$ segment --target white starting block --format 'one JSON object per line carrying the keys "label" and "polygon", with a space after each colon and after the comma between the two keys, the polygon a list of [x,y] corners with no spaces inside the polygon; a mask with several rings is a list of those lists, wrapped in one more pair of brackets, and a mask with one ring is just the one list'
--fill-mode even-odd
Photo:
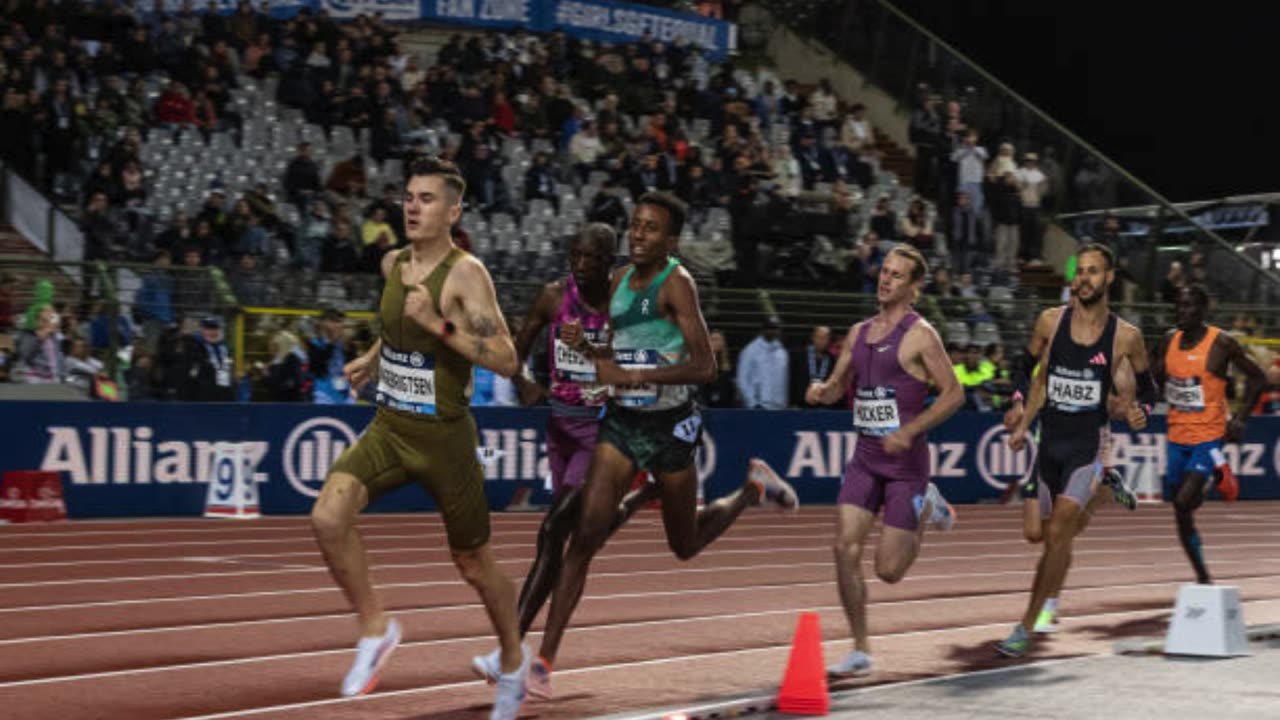
{"label": "white starting block", "polygon": [[1217,657],[1250,655],[1238,587],[1190,584],[1181,586],[1164,646],[1164,654]]}

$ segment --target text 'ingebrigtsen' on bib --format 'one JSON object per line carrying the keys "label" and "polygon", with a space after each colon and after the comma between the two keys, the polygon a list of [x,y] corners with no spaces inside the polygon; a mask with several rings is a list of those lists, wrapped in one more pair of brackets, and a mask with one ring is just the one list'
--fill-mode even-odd
{"label": "text 'ingebrigtsen' on bib", "polygon": [[437,414],[436,407],[435,359],[431,353],[399,351],[384,344],[380,354],[379,377],[375,400],[379,405],[410,413],[433,416]]}

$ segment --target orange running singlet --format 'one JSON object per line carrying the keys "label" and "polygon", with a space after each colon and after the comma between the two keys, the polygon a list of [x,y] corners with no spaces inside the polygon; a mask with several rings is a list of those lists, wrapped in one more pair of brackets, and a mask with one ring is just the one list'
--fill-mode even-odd
{"label": "orange running singlet", "polygon": [[1209,326],[1204,338],[1194,347],[1188,350],[1181,349],[1180,344],[1183,334],[1181,330],[1175,333],[1166,351],[1165,366],[1167,376],[1166,399],[1169,403],[1168,424],[1168,440],[1183,445],[1192,445],[1221,439],[1225,432],[1227,419],[1226,380],[1211,373],[1207,367],[1210,352],[1220,331],[1217,327]]}

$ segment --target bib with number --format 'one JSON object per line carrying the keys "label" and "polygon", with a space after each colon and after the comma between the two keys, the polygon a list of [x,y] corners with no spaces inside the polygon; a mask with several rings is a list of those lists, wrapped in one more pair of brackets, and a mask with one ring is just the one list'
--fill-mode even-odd
{"label": "bib with number", "polygon": [[[594,362],[562,342],[557,331],[553,344],[556,379],[560,381],[579,383],[593,383],[596,379],[596,371]],[[603,344],[606,332],[602,329],[584,329],[583,333],[586,340],[594,345]]]}
{"label": "bib with number", "polygon": [[[657,404],[659,389],[658,385],[651,383],[641,383],[632,385],[614,385],[613,396],[618,404],[624,407],[645,407]],[[659,363],[659,354],[657,350],[645,349],[615,349],[615,362],[624,369],[633,370],[656,369]]]}
{"label": "bib with number", "polygon": [[883,437],[896,432],[900,426],[899,413],[895,388],[886,386],[856,388],[854,401],[854,426],[858,433],[863,435]]}
{"label": "bib with number", "polygon": [[436,415],[435,357],[428,353],[398,351],[384,344],[380,352],[379,379],[375,400],[379,404],[394,409],[422,415]]}
{"label": "bib with number", "polygon": [[1206,404],[1204,389],[1199,377],[1174,377],[1170,376],[1166,384],[1166,399],[1170,406],[1181,412],[1205,412]]}
{"label": "bib with number", "polygon": [[1101,407],[1102,382],[1098,379],[1079,379],[1067,377],[1059,374],[1051,373],[1048,378],[1048,400],[1056,410],[1068,413],[1094,411]]}

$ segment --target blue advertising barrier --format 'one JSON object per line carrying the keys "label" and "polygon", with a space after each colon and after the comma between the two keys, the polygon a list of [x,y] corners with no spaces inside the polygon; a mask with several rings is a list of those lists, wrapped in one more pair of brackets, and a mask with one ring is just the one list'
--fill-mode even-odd
{"label": "blue advertising barrier", "polygon": [[[482,28],[522,28],[537,32],[563,31],[568,35],[596,41],[623,43],[639,40],[648,32],[653,39],[670,43],[678,37],[705,50],[711,59],[722,60],[737,47],[736,24],[696,14],[606,0],[269,0],[270,14],[277,18],[291,18],[305,7],[314,11],[325,9],[332,17],[342,19],[379,13],[388,21],[422,21]],[[217,0],[223,14],[234,14],[240,0]]]}
{"label": "blue advertising barrier", "polygon": [[[333,460],[358,437],[373,415],[373,408],[270,404],[138,404],[0,401],[0,470],[45,470],[61,472],[69,514],[73,517],[196,515],[203,513],[213,456],[219,443],[241,443],[265,514],[307,513]],[[855,440],[848,412],[709,410],[697,465],[707,499],[718,497],[741,486],[750,456],[762,457],[793,482],[804,504],[834,503],[843,468]],[[934,479],[953,503],[972,503],[997,499],[1008,483],[1021,479],[1033,460],[1035,450],[1009,451],[998,414],[961,412],[929,434]],[[528,488],[535,505],[547,502],[544,432],[547,409],[477,408],[474,413],[487,459],[485,477],[491,508],[506,509],[519,488]],[[1241,481],[1242,499],[1280,499],[1280,418],[1260,417],[1250,422],[1247,440],[1226,450]],[[1158,415],[1144,433],[1116,432],[1112,448],[1113,463],[1133,481],[1145,472],[1151,481],[1163,474],[1165,451],[1164,418]],[[377,500],[370,510],[403,512],[432,509],[432,503],[421,489],[411,485]]]}

